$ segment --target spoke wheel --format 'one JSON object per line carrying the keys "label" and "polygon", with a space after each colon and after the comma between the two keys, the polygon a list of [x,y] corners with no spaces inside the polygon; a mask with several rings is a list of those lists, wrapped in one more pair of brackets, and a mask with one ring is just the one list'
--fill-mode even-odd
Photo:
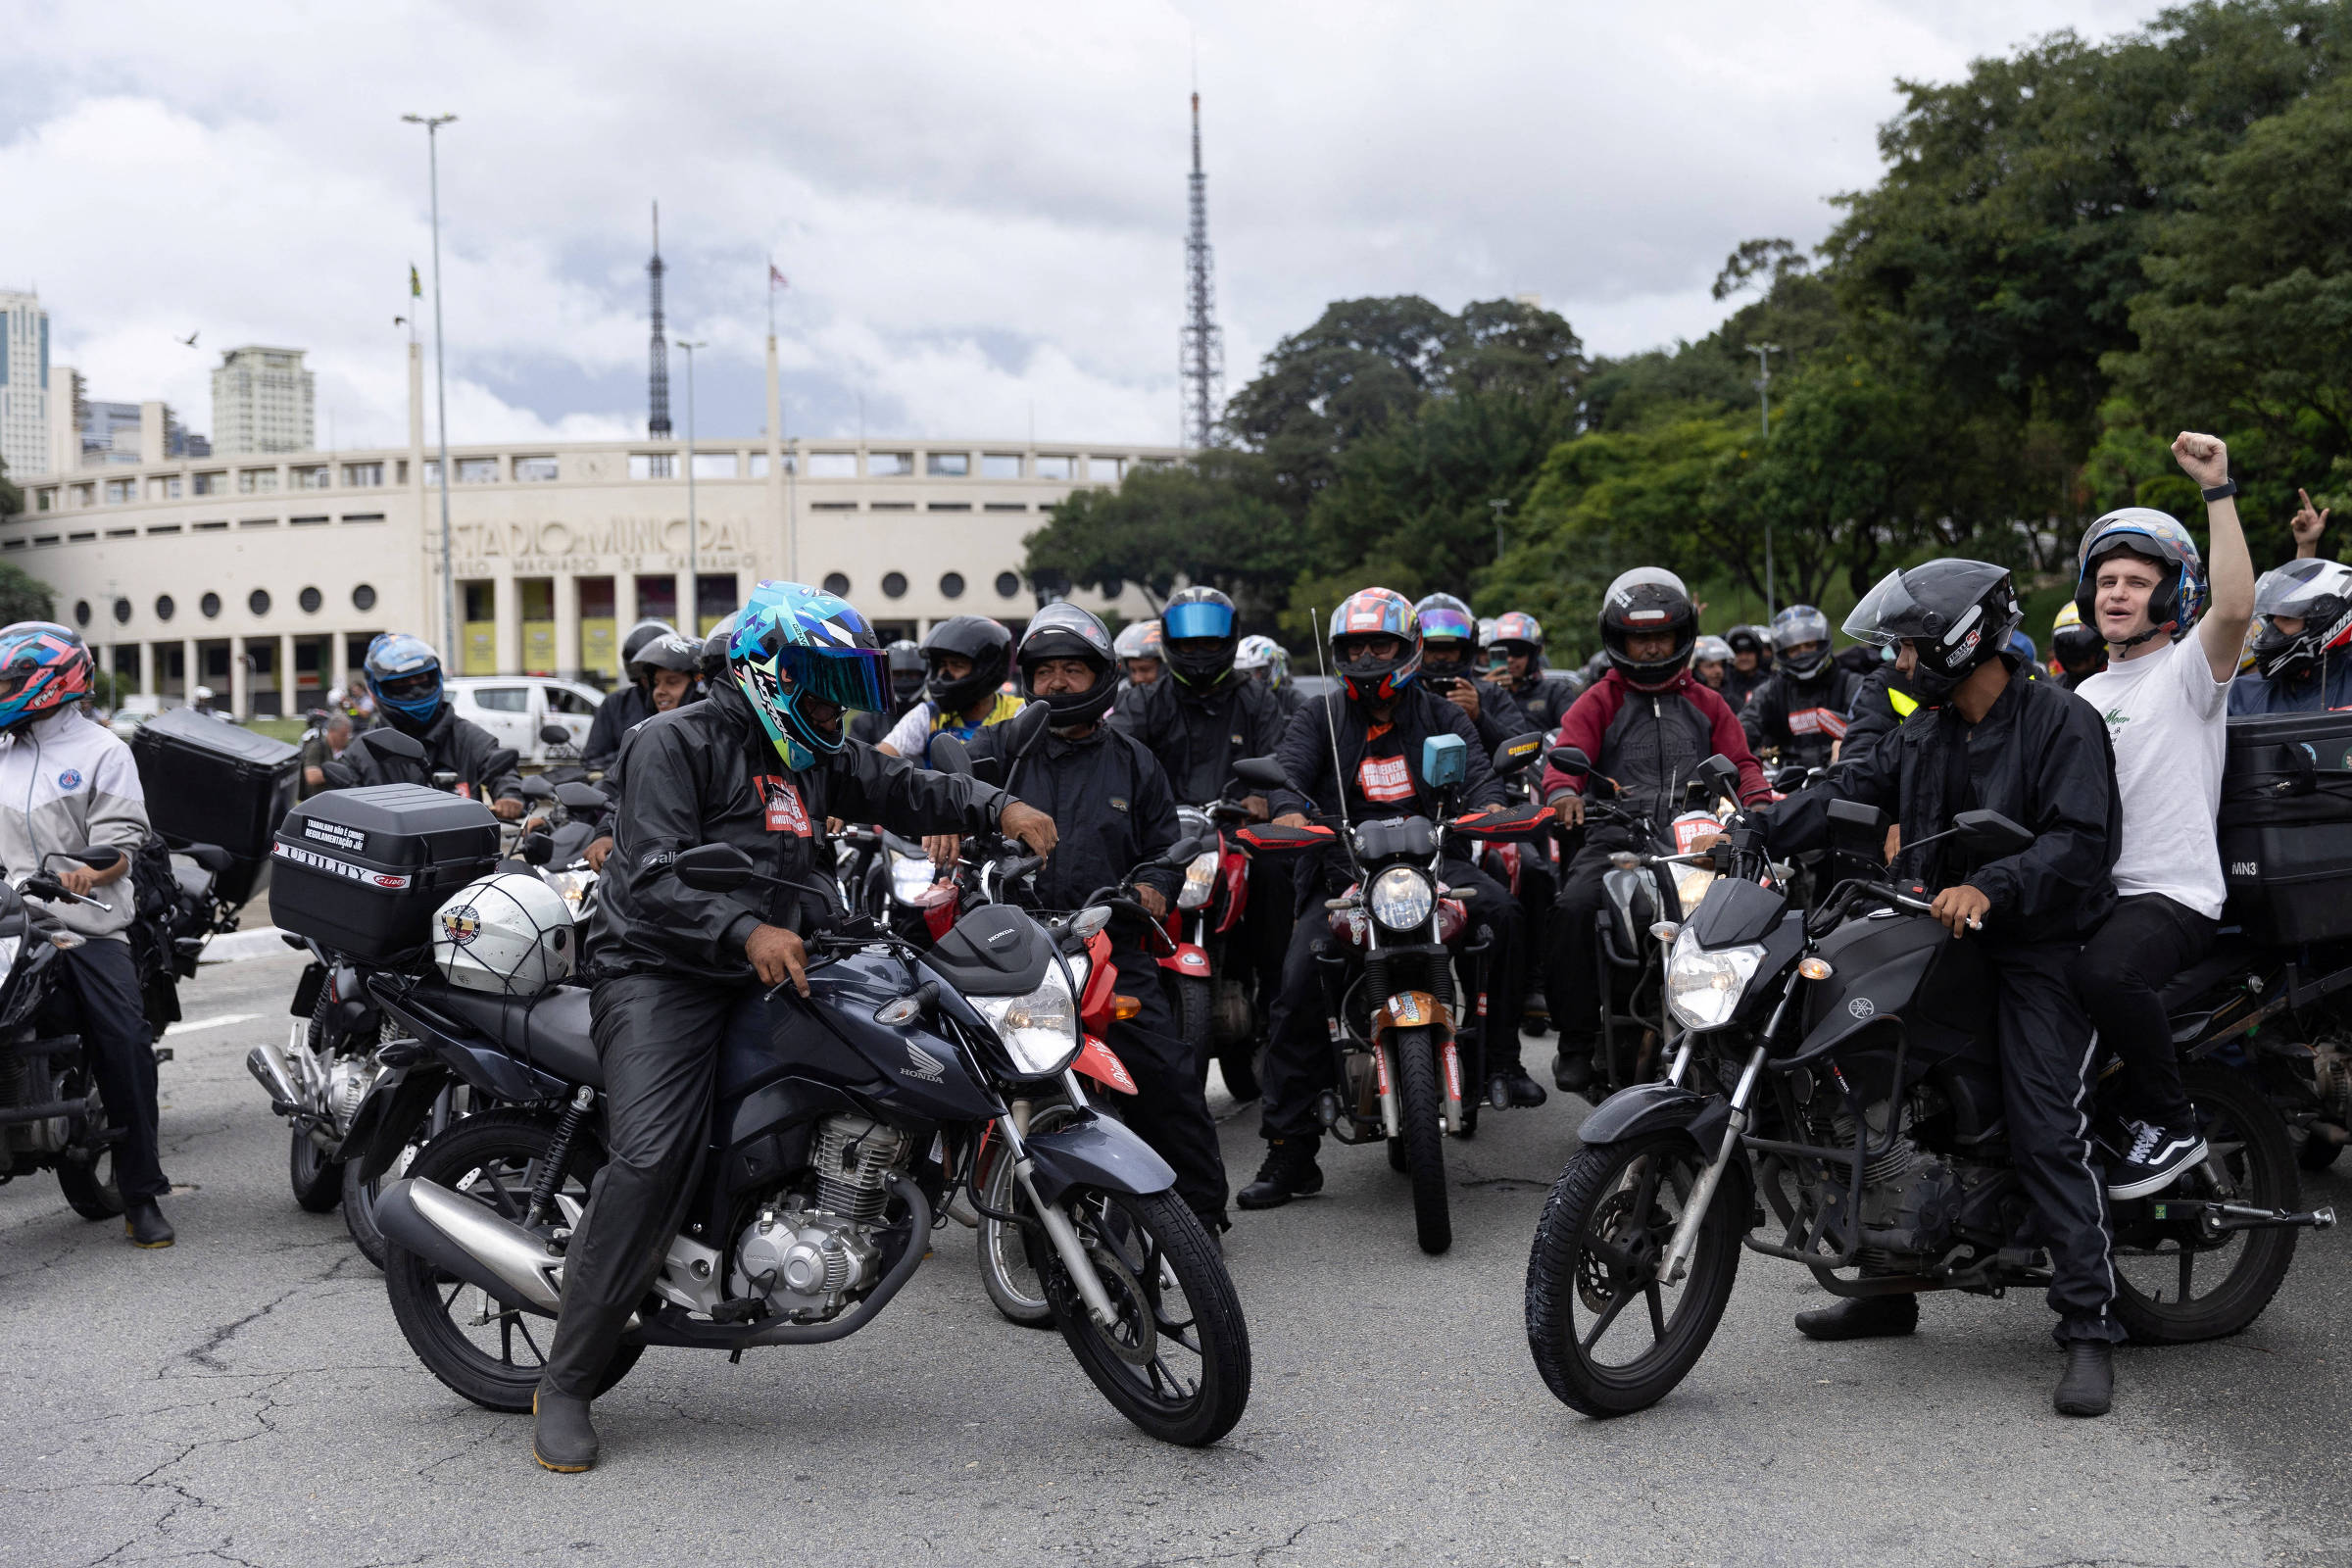
{"label": "spoke wheel", "polygon": [[[490,1409],[528,1412],[556,1327],[554,1319],[506,1307],[483,1292],[396,1246],[388,1246],[384,1268],[390,1304],[404,1335],[426,1368],[457,1393]],[[519,1111],[495,1111],[466,1118],[426,1145],[410,1164],[409,1176],[433,1181],[517,1223],[524,1222],[532,1191],[553,1146],[553,1124]],[[557,1193],[585,1206],[591,1179],[605,1156],[592,1135],[576,1139]],[[642,1353],[642,1346],[622,1344],[595,1392],[601,1394],[619,1382]]]}
{"label": "spoke wheel", "polygon": [[1147,1434],[1165,1442],[1200,1447],[1217,1441],[1237,1423],[1248,1401],[1251,1372],[1248,1332],[1229,1274],[1199,1219],[1170,1193],[1141,1196],[1076,1188],[1066,1197],[1067,1208],[1112,1304],[1114,1320],[1108,1330],[1094,1321],[1057,1258],[1049,1263],[1048,1289],[1056,1325],[1085,1372],[1114,1407]]}
{"label": "spoke wheel", "polygon": [[1578,1151],[1551,1189],[1531,1254],[1526,1289],[1527,1333],[1538,1370],[1557,1397],[1585,1414],[1605,1417],[1647,1408],[1675,1388],[1701,1356],[1719,1322],[1738,1272],[1740,1229],[1750,1203],[1745,1163],[1737,1159],[1725,1173],[1698,1231],[1697,1249],[1682,1281],[1661,1284],[1657,1271],[1705,1163],[1687,1136],[1672,1131]]}
{"label": "spoke wheel", "polygon": [[2166,1200],[2217,1199],[2259,1208],[2300,1208],[2300,1183],[2290,1133],[2262,1091],[2240,1074],[2210,1062],[2187,1064],[2183,1080],[2211,1152],[2209,1158],[2163,1193],[2114,1205],[2116,1315],[2136,1343],[2191,1343],[2237,1333],[2259,1316],[2282,1282],[2292,1260],[2299,1233],[2289,1228],[2230,1232],[2217,1239],[2201,1236],[2193,1218]]}

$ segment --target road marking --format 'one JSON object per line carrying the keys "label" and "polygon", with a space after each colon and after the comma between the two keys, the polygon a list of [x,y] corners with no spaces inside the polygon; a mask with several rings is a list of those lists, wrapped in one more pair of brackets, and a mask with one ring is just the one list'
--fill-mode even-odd
{"label": "road marking", "polygon": [[200,956],[202,962],[234,961],[276,955],[288,951],[281,931],[273,925],[217,935],[208,941]]}
{"label": "road marking", "polygon": [[262,1015],[256,1014],[229,1014],[195,1020],[185,1020],[169,1025],[165,1032],[167,1037],[250,1021]]}

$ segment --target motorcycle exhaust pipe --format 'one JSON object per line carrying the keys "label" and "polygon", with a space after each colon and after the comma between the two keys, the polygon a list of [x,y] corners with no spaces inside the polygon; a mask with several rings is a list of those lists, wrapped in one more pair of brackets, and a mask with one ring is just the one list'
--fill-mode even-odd
{"label": "motorcycle exhaust pipe", "polygon": [[384,1188],[376,1199],[375,1222],[387,1240],[478,1288],[504,1305],[553,1316],[559,1312],[561,1256],[550,1251],[539,1236],[428,1179],[403,1179]]}
{"label": "motorcycle exhaust pipe", "polygon": [[252,1048],[246,1058],[247,1069],[271,1098],[273,1111],[282,1116],[293,1116],[303,1108],[302,1102],[294,1086],[290,1069],[281,1050],[273,1044],[265,1042]]}

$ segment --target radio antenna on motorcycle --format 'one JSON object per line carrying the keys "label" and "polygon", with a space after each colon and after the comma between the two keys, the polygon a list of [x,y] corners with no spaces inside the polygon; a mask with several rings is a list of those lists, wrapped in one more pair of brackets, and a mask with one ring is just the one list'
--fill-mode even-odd
{"label": "radio antenna on motorcycle", "polygon": [[[1343,832],[1351,835],[1346,803],[1346,790],[1343,765],[1337,740],[1337,686],[1331,686],[1325,691],[1326,731],[1334,767],[1335,790]],[[1317,634],[1314,638],[1319,676],[1327,682],[1331,680],[1325,658],[1324,638],[1319,634],[1324,622],[1319,608],[1310,609]]]}

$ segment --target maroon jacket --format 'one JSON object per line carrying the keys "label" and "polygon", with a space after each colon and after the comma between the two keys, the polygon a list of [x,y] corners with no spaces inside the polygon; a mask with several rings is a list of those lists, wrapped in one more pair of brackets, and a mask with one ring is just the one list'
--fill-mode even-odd
{"label": "maroon jacket", "polygon": [[[1636,691],[1614,667],[1576,699],[1549,745],[1577,747],[1594,761],[1596,769],[1608,770],[1613,764],[1606,742],[1629,702],[1646,704],[1653,698],[1690,704],[1706,730],[1708,748],[1738,764],[1743,805],[1769,800],[1771,791],[1761,766],[1751,753],[1741,724],[1724,698],[1686,670],[1668,686],[1656,692]],[[1586,778],[1547,763],[1542,782],[1545,801],[1555,800],[1567,793],[1582,793]]]}

